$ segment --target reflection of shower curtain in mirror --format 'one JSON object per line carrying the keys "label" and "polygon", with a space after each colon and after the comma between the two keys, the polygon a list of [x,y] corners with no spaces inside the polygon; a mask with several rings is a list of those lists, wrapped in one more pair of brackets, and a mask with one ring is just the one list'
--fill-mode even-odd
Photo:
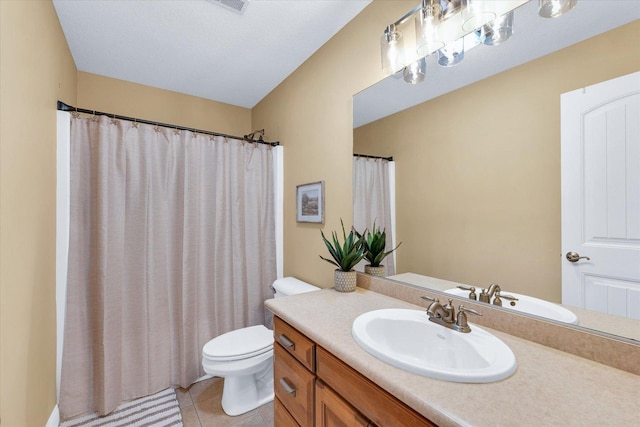
{"label": "reflection of shower curtain in mirror", "polygon": [[103,115],[96,119],[75,117],[71,125],[71,213],[69,262],[60,402],[61,417],[65,419],[86,412],[108,413],[122,401],[151,394],[174,385],[186,387],[204,374],[201,365],[202,346],[215,336],[234,329],[265,323],[264,300],[272,295],[268,287],[276,279],[273,150],[271,146],[112,119]]}
{"label": "reflection of shower curtain in mirror", "polygon": [[[366,228],[370,229],[375,221],[376,227],[385,228],[387,238],[386,247],[387,251],[393,248],[392,208],[390,174],[393,169],[389,161],[385,159],[378,159],[354,156],[353,161],[353,209],[354,213],[353,224],[356,229],[361,232]],[[395,275],[395,266],[393,253],[385,258],[382,264],[386,266],[386,275]],[[367,261],[363,261],[358,265],[357,270],[362,271]]]}

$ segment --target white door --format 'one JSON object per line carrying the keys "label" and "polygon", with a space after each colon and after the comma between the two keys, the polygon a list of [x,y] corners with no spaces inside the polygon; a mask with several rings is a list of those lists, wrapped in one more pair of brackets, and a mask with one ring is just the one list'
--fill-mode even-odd
{"label": "white door", "polygon": [[[640,71],[632,74],[564,94],[561,97],[562,229],[562,302],[569,305],[632,318],[640,319]],[[567,258],[575,258],[573,263]]]}

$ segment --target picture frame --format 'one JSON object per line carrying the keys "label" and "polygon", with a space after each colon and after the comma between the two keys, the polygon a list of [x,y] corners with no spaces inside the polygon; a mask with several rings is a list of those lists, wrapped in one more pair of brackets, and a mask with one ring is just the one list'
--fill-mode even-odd
{"label": "picture frame", "polygon": [[297,222],[316,223],[320,223],[324,224],[324,181],[319,181],[317,182],[309,183],[296,186],[296,216]]}

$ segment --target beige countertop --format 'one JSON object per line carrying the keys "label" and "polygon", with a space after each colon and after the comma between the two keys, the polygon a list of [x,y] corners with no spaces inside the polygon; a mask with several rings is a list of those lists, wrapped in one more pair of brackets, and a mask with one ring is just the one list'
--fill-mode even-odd
{"label": "beige countertop", "polygon": [[373,292],[358,288],[354,293],[339,293],[330,289],[266,301],[267,308],[365,376],[432,421],[442,426],[541,426],[594,426],[599,425],[640,426],[640,377],[623,371],[484,327],[502,340],[514,351],[518,365],[516,372],[509,379],[487,384],[469,384],[440,381],[416,375],[391,366],[370,355],[358,346],[351,336],[351,325],[356,317],[368,311],[385,308],[424,309],[418,306]]}

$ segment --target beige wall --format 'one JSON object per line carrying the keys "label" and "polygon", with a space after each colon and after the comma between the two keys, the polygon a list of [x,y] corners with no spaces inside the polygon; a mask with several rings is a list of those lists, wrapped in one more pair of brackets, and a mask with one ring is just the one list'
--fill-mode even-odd
{"label": "beige wall", "polygon": [[[333,267],[319,258],[319,254],[328,255],[320,237],[320,228],[328,232],[339,229],[341,217],[349,228],[352,222],[352,143],[353,139],[352,108],[352,96],[382,78],[379,40],[386,25],[415,6],[415,1],[374,1],[253,109],[253,126],[265,129],[283,144],[285,169],[284,186],[284,263],[285,275],[291,275],[323,287],[333,287]],[[325,180],[325,225],[296,223],[295,215],[295,185]]]}
{"label": "beige wall", "polygon": [[0,5],[0,288],[0,415],[3,427],[44,426],[54,407],[56,400],[55,233],[56,162],[56,103],[58,99],[71,103],[76,102],[76,70],[51,1],[1,1]]}
{"label": "beige wall", "polygon": [[56,163],[56,103],[58,99],[75,106],[240,136],[252,131],[250,110],[204,99],[82,72],[77,72],[51,1],[1,1],[0,5],[1,26],[0,73],[1,80],[0,173],[0,232],[1,236],[0,269],[0,418],[5,426],[43,426],[56,404],[55,229]]}
{"label": "beige wall", "polygon": [[89,109],[131,117],[211,131],[237,136],[241,136],[251,132],[251,111],[248,109],[179,93],[83,72],[78,72],[78,90],[77,107]]}
{"label": "beige wall", "polygon": [[640,22],[636,22],[557,52],[355,130],[354,147],[357,152],[394,157],[397,163],[397,235],[403,245],[398,251],[398,272],[409,271],[484,287],[495,281],[505,288],[559,302],[561,297],[560,192],[560,94],[636,71],[640,69],[637,42],[640,38]]}

